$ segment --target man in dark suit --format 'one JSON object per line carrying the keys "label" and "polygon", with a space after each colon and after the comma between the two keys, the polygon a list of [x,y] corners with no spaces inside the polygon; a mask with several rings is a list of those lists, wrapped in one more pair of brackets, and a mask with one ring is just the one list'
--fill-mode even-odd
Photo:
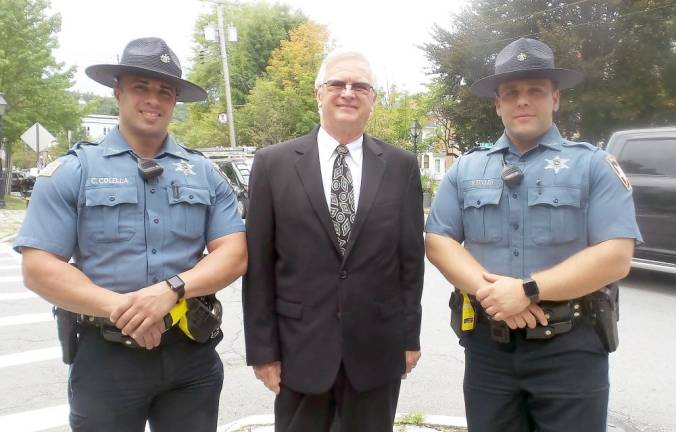
{"label": "man in dark suit", "polygon": [[251,201],[247,221],[249,265],[243,288],[244,324],[248,364],[253,365],[257,377],[275,394],[276,432],[318,431],[381,432],[392,430],[401,379],[411,371],[420,357],[419,340],[424,263],[422,193],[418,165],[414,155],[363,134],[375,101],[374,78],[367,58],[355,52],[336,52],[325,58],[314,85],[322,124],[303,137],[262,149],[256,153],[249,189]]}

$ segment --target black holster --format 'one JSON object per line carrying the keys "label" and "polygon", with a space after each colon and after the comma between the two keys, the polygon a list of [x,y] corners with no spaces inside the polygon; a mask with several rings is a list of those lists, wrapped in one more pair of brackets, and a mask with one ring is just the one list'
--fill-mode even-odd
{"label": "black holster", "polygon": [[594,327],[605,348],[609,353],[615,351],[619,344],[619,336],[617,323],[619,320],[619,287],[617,283],[613,283],[587,296],[587,307],[591,316]]}
{"label": "black holster", "polygon": [[188,310],[185,317],[188,321],[188,328],[194,340],[201,343],[205,343],[219,335],[222,316],[222,306],[214,294],[201,297],[188,299]]}
{"label": "black holster", "polygon": [[62,351],[62,359],[65,364],[69,365],[73,363],[77,350],[78,343],[77,328],[77,314],[57,307],[53,305],[53,314],[56,319],[57,325],[57,332]]}
{"label": "black holster", "polygon": [[463,333],[461,329],[462,319],[462,305],[463,301],[461,292],[459,290],[455,289],[451,294],[449,302],[449,307],[451,311],[451,316],[450,325],[452,329],[458,338],[461,338]]}

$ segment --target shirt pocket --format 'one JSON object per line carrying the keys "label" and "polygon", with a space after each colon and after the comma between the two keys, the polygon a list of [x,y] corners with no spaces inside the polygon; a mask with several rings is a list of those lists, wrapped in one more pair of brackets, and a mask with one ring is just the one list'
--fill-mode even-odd
{"label": "shirt pocket", "polygon": [[178,185],[174,184],[167,189],[170,209],[171,222],[170,227],[171,232],[177,236],[182,238],[195,239],[205,235],[206,228],[208,207],[212,202],[209,189],[205,187],[186,185]]}
{"label": "shirt pocket", "polygon": [[582,225],[581,198],[580,188],[568,186],[547,186],[528,189],[528,201],[531,236],[534,243],[540,245],[552,245],[571,242],[577,239]]}
{"label": "shirt pocket", "polygon": [[85,206],[88,210],[82,221],[83,227],[88,237],[96,242],[107,243],[126,241],[130,240],[136,233],[135,224],[136,220],[134,214],[138,203],[137,190],[136,186],[110,186],[110,187],[85,188]]}
{"label": "shirt pocket", "polygon": [[485,188],[469,189],[464,192],[463,215],[463,222],[465,229],[465,238],[470,241],[478,243],[488,243],[497,242],[502,239],[502,226],[501,213],[499,205],[502,194],[502,187],[497,188]]}

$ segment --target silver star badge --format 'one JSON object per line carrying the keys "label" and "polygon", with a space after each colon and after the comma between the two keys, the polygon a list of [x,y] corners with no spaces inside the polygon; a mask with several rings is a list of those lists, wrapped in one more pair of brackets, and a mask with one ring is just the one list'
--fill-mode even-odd
{"label": "silver star badge", "polygon": [[196,175],[194,171],[191,169],[195,166],[183,161],[182,162],[174,163],[176,167],[176,172],[183,172],[186,176],[189,175]]}
{"label": "silver star badge", "polygon": [[517,60],[520,61],[525,61],[528,57],[526,53],[522,52],[519,55],[518,53]]}
{"label": "silver star badge", "polygon": [[165,53],[160,56],[160,61],[164,63],[170,63],[171,59],[169,55]]}
{"label": "silver star badge", "polygon": [[547,162],[547,166],[544,168],[553,170],[555,174],[558,174],[559,170],[567,169],[571,168],[566,164],[568,163],[570,159],[562,159],[558,156],[557,156],[553,159],[545,159]]}

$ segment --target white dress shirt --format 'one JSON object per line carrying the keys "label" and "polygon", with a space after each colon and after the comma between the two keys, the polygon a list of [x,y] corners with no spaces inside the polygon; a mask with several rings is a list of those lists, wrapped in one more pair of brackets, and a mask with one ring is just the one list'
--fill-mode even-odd
{"label": "white dress shirt", "polygon": [[[332,137],[320,126],[317,138],[320,166],[323,186],[328,207],[330,208],[330,203],[332,176],[334,162],[338,154],[335,149],[340,143]],[[355,213],[358,207],[360,192],[362,174],[363,152],[363,134],[354,141],[345,145],[349,151],[345,159],[350,170],[353,182],[353,191],[355,203]]]}

